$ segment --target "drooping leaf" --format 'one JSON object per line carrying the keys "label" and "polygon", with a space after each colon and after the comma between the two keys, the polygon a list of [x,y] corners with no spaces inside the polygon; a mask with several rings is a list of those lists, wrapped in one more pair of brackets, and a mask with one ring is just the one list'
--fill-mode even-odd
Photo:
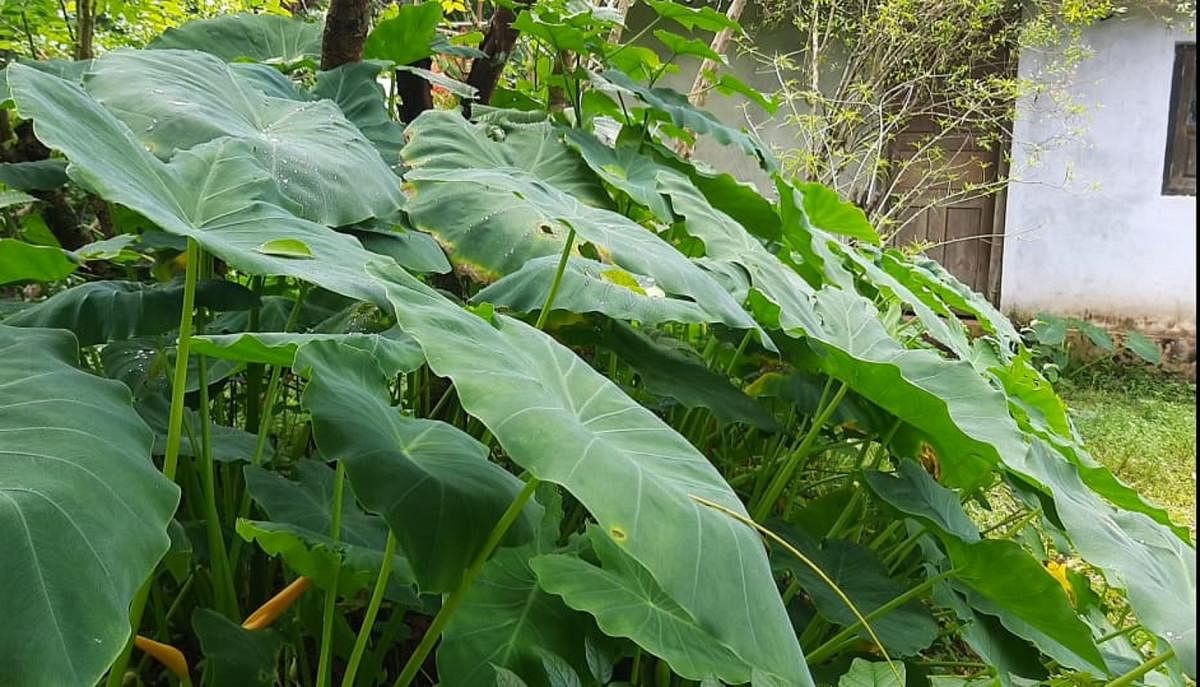
{"label": "drooping leaf", "polygon": [[0,284],[28,281],[41,282],[57,281],[66,277],[75,271],[78,266],[62,248],[36,245],[12,238],[0,238]]}
{"label": "drooping leaf", "polygon": [[711,370],[692,352],[670,337],[662,337],[656,340],[620,322],[614,322],[598,342],[613,351],[636,371],[642,383],[650,393],[673,398],[689,408],[709,408],[717,418],[724,422],[741,422],[768,431],[778,429],[778,422],[756,401],[734,386],[727,377]]}
{"label": "drooping leaf", "polygon": [[[998,617],[1009,630],[1034,642],[1040,650],[1066,665],[1079,670],[1092,670],[1097,675],[1107,674],[1107,668],[1087,626],[1079,619],[1061,585],[1048,573],[1044,567],[1017,543],[1009,540],[986,539],[975,542],[965,542],[947,536],[943,541],[955,570],[954,581],[969,589],[969,596],[973,606]],[[1032,629],[1033,633],[1023,631],[1025,627]]]}
{"label": "drooping leaf", "polygon": [[449,251],[453,263],[486,281],[514,271],[533,258],[560,254],[571,227],[576,231],[580,242],[590,242],[613,264],[633,273],[651,276],[664,293],[689,297],[730,327],[741,329],[754,328],[753,322],[712,277],[656,235],[615,212],[580,205],[579,201],[515,168],[444,171],[413,169],[406,178],[418,188],[407,209],[416,226],[435,235]]}
{"label": "drooping leaf", "polygon": [[42,160],[13,163],[0,163],[0,182],[10,188],[25,191],[42,191],[55,189],[67,183],[68,179],[66,172],[66,161],[59,159]]}
{"label": "drooping leaf", "polygon": [[722,145],[734,145],[746,154],[757,159],[760,165],[769,172],[775,170],[778,165],[773,156],[759,140],[752,134],[734,129],[720,122],[714,115],[691,104],[685,95],[671,89],[660,87],[648,87],[638,84],[622,72],[610,69],[597,78],[621,90],[634,94],[647,105],[666,114],[676,126],[711,136]]}
{"label": "drooping leaf", "polygon": [[515,320],[498,315],[495,326],[457,307],[398,269],[376,270],[395,305],[399,325],[422,345],[432,371],[453,381],[463,407],[488,427],[510,457],[540,479],[564,485],[595,517],[600,527],[653,575],[666,593],[754,670],[794,685],[812,684],[756,535],[717,511],[702,507],[690,497],[698,495],[743,513],[743,506],[710,463],[675,432],[550,337]]}
{"label": "drooping leaf", "polygon": [[[45,300],[7,319],[5,323],[12,326],[68,329],[75,333],[81,345],[86,346],[166,333],[178,328],[183,299],[184,286],[181,281],[155,284],[121,281],[98,281],[83,284],[57,293]],[[197,284],[195,300],[197,306],[217,311],[247,310],[256,306],[258,299],[251,291],[235,283],[221,280],[206,280]]]}
{"label": "drooping leaf", "polygon": [[146,47],[153,49],[197,50],[212,54],[228,62],[243,60],[289,65],[305,62],[317,63],[320,59],[323,25],[271,14],[236,14],[189,22],[179,27],[169,28]]}
{"label": "drooping leaf", "polygon": [[[317,586],[326,589],[333,587],[334,572],[340,568],[337,581],[339,593],[349,595],[371,586],[375,581],[384,557],[388,528],[382,517],[363,512],[348,492],[344,497],[339,542],[335,544],[330,535],[333,510],[333,469],[316,461],[306,460],[296,464],[292,480],[257,466],[245,465],[246,488],[268,519],[264,521],[238,520],[237,531],[244,539],[256,541],[268,554],[281,556],[295,573],[311,578]],[[410,586],[413,582],[412,573],[405,559],[397,554],[393,562],[391,587]]]}
{"label": "drooping leaf", "polygon": [[595,566],[574,555],[552,554],[537,556],[531,563],[541,587],[561,597],[572,608],[592,614],[605,634],[629,638],[650,653],[667,660],[674,672],[684,678],[695,680],[718,677],[730,684],[744,683],[750,679],[751,668],[711,634],[663,590],[649,573],[627,554],[606,533],[592,526],[588,531],[588,538],[602,565]]}
{"label": "drooping leaf", "polygon": [[935,525],[939,530],[968,542],[978,541],[980,537],[978,528],[970,520],[963,509],[958,494],[940,485],[915,461],[905,458],[899,464],[895,473],[885,473],[877,471],[867,471],[864,476],[868,485],[882,500],[903,513],[920,518]]}
{"label": "drooping leaf", "polygon": [[442,8],[438,1],[430,0],[399,7],[396,15],[378,22],[371,31],[363,47],[363,56],[370,59],[386,60],[397,65],[408,65],[433,55],[433,46],[438,37],[437,28],[442,18]]}
{"label": "drooping leaf", "polygon": [[[487,459],[487,448],[456,428],[437,421],[406,417],[392,404],[386,376],[371,354],[335,341],[313,341],[298,350],[294,368],[309,378],[301,403],[311,414],[315,441],[323,456],[343,461],[356,494],[368,510],[381,514],[398,537],[399,548],[410,562],[421,591],[453,591],[492,528],[520,490],[521,481]],[[529,510],[510,530],[507,541],[518,544],[530,537]]]}
{"label": "drooping leaf", "polygon": [[590,618],[564,605],[562,600],[540,587],[530,562],[538,556],[556,551],[562,514],[561,501],[554,486],[539,488],[538,497],[546,511],[533,540],[519,547],[501,549],[489,560],[445,631],[437,653],[438,676],[444,683],[472,687],[490,687],[495,684],[493,674],[503,670],[512,671],[533,687],[548,687],[537,649],[549,650],[580,668],[586,668],[585,639],[599,634]]}
{"label": "drooping leaf", "polygon": [[1175,650],[1185,671],[1192,677],[1196,674],[1195,594],[1195,550],[1168,529],[1144,514],[1116,509],[1104,502],[1081,481],[1076,467],[1054,455],[1043,443],[1034,441],[1029,453],[1029,474],[1052,491],[1056,511],[1073,543],[1086,560],[1104,570],[1109,578],[1123,586],[1140,623],[1167,641]]}
{"label": "drooping leaf", "polygon": [[[89,93],[122,121],[158,156],[167,160],[180,151],[227,136],[246,142],[242,152],[255,158],[276,179],[283,194],[303,209],[303,217],[333,227],[393,214],[402,202],[397,180],[374,147],[334,103],[269,97],[250,86],[218,58],[193,52],[170,50],[141,51],[117,50],[97,59],[84,82]],[[330,186],[338,188],[338,193],[329,193]]]}
{"label": "drooping leaf", "polygon": [[[572,255],[563,272],[559,289],[554,301],[553,309],[577,313],[599,312],[613,319],[630,320],[652,325],[668,322],[720,322],[718,318],[693,301],[668,295],[658,288],[653,277],[632,274],[624,269]],[[547,291],[555,276],[559,260],[558,256],[548,255],[529,260],[519,269],[488,286],[473,297],[473,302],[488,302],[522,313],[537,311],[543,307]]]}
{"label": "drooping leaf", "polygon": [[709,60],[721,64],[727,63],[725,58],[711,49],[707,41],[696,39],[691,39],[666,30],[656,29],[652,34],[675,55],[691,56]]}
{"label": "drooping leaf", "polygon": [[819,341],[818,362],[827,373],[843,381],[852,389],[924,433],[941,459],[942,476],[947,485],[968,489],[979,485],[993,466],[1000,462],[1017,467],[1023,463],[1026,449],[1024,437],[1008,415],[1006,399],[975,372],[969,363],[944,360],[928,349],[907,349],[890,337],[884,329],[872,304],[864,298],[838,289],[825,288],[816,293],[816,311],[822,322],[821,329],[809,334],[810,340]]}
{"label": "drooping leaf", "polygon": [[[296,216],[284,208],[290,204],[280,193],[274,180],[251,153],[252,143],[226,137],[179,153],[167,164],[154,158],[126,127],[75,85],[17,63],[8,68],[10,87],[20,115],[36,120],[36,132],[43,143],[64,153],[71,163],[69,170],[72,177],[111,202],[131,208],[167,232],[195,239],[204,249],[248,274],[285,275],[319,284],[334,291],[374,302],[382,298],[363,275],[366,262],[387,260],[363,250],[354,239]],[[293,238],[307,244],[315,259],[303,260],[267,255],[255,250],[264,240]],[[317,164],[313,167],[323,189],[329,178]],[[271,235],[262,235],[267,226]]]}
{"label": "drooping leaf", "polygon": [[[973,314],[984,330],[996,337],[1005,351],[1018,350],[1021,338],[1010,320],[985,298],[952,275],[940,263],[921,256],[905,258],[895,251],[887,251],[884,260],[884,267],[900,280],[921,285],[939,300],[960,312]],[[919,293],[922,289],[913,288]]]}
{"label": "drooping leaf", "polygon": [[278,682],[278,655],[283,643],[282,635],[272,629],[258,630],[248,630],[210,609],[197,607],[192,617],[192,627],[200,643],[205,659],[205,674],[212,685],[239,685],[249,687],[270,687]]}
{"label": "drooping leaf", "polygon": [[6,620],[0,628],[0,675],[8,682],[32,687],[95,684],[131,636],[127,612],[134,595],[170,546],[166,531],[178,501],[178,489],[157,470],[150,459],[151,432],[131,408],[129,392],[120,383],[99,379],[76,368],[77,346],[71,334],[54,330],[16,328],[0,325],[0,522],[0,550],[4,551],[0,574],[0,614]]}

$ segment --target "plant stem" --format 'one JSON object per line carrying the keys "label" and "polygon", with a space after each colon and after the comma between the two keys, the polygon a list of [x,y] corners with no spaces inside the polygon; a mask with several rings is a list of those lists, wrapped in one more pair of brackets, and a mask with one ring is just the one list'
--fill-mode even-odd
{"label": "plant stem", "polygon": [[[167,442],[164,457],[163,474],[174,483],[177,470],[183,419],[188,357],[193,320],[196,288],[199,268],[200,247],[194,240],[189,238],[187,244],[187,259],[176,356],[168,424]],[[139,628],[154,576],[153,571],[137,592],[131,603],[130,610],[131,633],[125,647],[111,666],[107,683],[108,687],[120,687],[133,650],[133,639]]]}
{"label": "plant stem", "polygon": [[210,558],[213,568],[216,601],[219,611],[230,619],[236,620],[241,615],[237,605],[237,595],[222,532],[216,500],[215,483],[215,470],[212,455],[211,419],[209,413],[209,401],[207,381],[207,362],[205,356],[198,356],[199,393],[201,433],[201,478],[206,510],[205,519]]}
{"label": "plant stem", "polygon": [[553,280],[535,325],[537,329],[541,330],[549,315],[561,284],[562,279],[575,238],[575,229],[570,227]]}
{"label": "plant stem", "polygon": [[1096,640],[1096,644],[1101,644],[1112,640],[1123,635],[1128,634],[1141,628],[1137,623],[1126,628],[1115,630],[1104,635]]}
{"label": "plant stem", "polygon": [[761,522],[769,515],[774,504],[790,481],[801,460],[806,457],[809,448],[848,391],[848,386],[842,382],[837,391],[814,418],[810,427],[800,444],[787,459],[786,463],[774,477],[754,511],[753,515],[755,522]]}
{"label": "plant stem", "polygon": [[933,577],[928,578],[920,584],[903,593],[864,616],[865,623],[861,620],[845,628],[829,640],[808,654],[807,661],[811,664],[819,663],[829,658],[847,640],[852,638],[863,626],[901,607],[911,601],[920,597],[938,583],[951,577],[959,571],[952,569]]}
{"label": "plant stem", "polygon": [[1175,657],[1175,652],[1173,648],[1170,648],[1163,653],[1144,662],[1140,665],[1132,670],[1108,683],[1104,687],[1125,687],[1131,685],[1144,675]]}
{"label": "plant stem", "polygon": [[[339,574],[341,567],[340,563],[334,570],[331,588],[326,590],[322,628],[322,637],[318,664],[317,687],[328,687],[331,683],[332,632],[336,607]],[[336,467],[333,489],[333,498],[330,535],[336,547],[340,541],[340,536],[345,476],[345,466],[340,460]]]}
{"label": "plant stem", "polygon": [[355,676],[368,644],[371,632],[389,582],[392,565],[397,545],[397,540],[393,533],[389,530],[382,563],[377,580],[370,599],[346,669],[342,681],[342,687],[353,687]]}
{"label": "plant stem", "polygon": [[415,677],[448,623],[470,589],[493,551],[497,548],[511,526],[517,519],[539,483],[538,479],[531,477],[493,528],[488,538],[465,573],[459,587],[452,592],[437,614],[420,642],[404,666],[402,671],[395,682],[393,687],[407,687]]}
{"label": "plant stem", "polygon": [[188,367],[188,358],[192,333],[195,297],[201,251],[198,244],[192,239],[188,239],[184,290],[180,321],[167,434],[163,473],[169,479],[174,480],[178,464]]}

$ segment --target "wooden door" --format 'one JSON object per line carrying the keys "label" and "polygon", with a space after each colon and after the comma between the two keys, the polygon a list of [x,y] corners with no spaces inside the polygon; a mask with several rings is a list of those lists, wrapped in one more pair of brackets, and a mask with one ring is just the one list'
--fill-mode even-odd
{"label": "wooden door", "polygon": [[[969,132],[955,132],[931,143],[931,137],[939,130],[931,121],[918,120],[892,142],[891,157],[898,167],[915,157],[920,160],[928,160],[928,148],[936,146],[936,162],[916,162],[906,165],[892,188],[892,201],[905,204],[896,216],[904,225],[892,240],[894,245],[933,244],[925,254],[941,263],[953,275],[994,302],[998,302],[1003,223],[1000,208],[1002,199],[993,194],[972,193],[968,189],[995,182],[1004,157],[999,154],[1000,146],[985,147]],[[948,202],[943,199],[965,196],[962,200]]]}

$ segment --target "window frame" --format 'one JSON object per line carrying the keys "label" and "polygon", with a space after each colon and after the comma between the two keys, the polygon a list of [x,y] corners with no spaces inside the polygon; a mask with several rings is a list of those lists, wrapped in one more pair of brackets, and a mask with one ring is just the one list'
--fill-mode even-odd
{"label": "window frame", "polygon": [[[1185,97],[1190,88],[1193,101],[1196,94],[1196,42],[1176,42],[1170,95],[1167,137],[1163,171],[1162,195],[1196,195],[1196,176],[1184,176],[1189,144],[1187,122],[1189,103]],[[1195,146],[1196,137],[1193,124],[1190,146]],[[1192,156],[1197,154],[1193,149]]]}

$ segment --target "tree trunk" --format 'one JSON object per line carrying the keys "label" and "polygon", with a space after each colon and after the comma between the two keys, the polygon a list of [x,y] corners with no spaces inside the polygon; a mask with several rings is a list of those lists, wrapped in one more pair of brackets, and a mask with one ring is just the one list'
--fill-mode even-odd
{"label": "tree trunk", "polygon": [[371,13],[369,0],[332,0],[326,18],[322,44],[321,70],[329,70],[348,63],[361,61],[364,44],[370,28]]}
{"label": "tree trunk", "polygon": [[[717,68],[718,64],[706,58],[702,63],[697,72],[689,93],[689,102],[698,107],[702,107],[706,101],[709,84],[705,73]],[[710,44],[710,49],[719,54],[724,54],[733,35],[732,29],[726,28],[717,33]],[[747,3],[747,0],[734,0],[725,14],[732,21],[737,22]],[[689,159],[693,151],[693,145],[681,140],[674,148],[678,154],[685,159]]]}
{"label": "tree trunk", "polygon": [[[515,10],[499,6],[494,11],[484,38],[479,47],[488,57],[473,60],[467,83],[477,90],[476,101],[483,104],[489,103],[508,58],[516,43],[520,31],[510,26],[516,19]],[[470,115],[469,102],[464,107],[464,114]],[[518,2],[518,9],[529,2]]]}
{"label": "tree trunk", "polygon": [[95,22],[95,8],[93,0],[77,0],[75,60],[86,60],[93,58],[93,41]]}
{"label": "tree trunk", "polygon": [[[433,108],[432,86],[429,81],[418,75],[405,70],[396,69],[395,74],[396,92],[399,97],[399,119],[406,124],[414,120],[422,112]],[[431,71],[432,61],[429,57],[415,62],[411,66]]]}

